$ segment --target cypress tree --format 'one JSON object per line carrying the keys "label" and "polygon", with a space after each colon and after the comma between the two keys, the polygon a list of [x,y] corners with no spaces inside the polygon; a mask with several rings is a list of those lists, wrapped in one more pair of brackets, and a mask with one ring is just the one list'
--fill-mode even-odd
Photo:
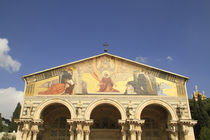
{"label": "cypress tree", "polygon": [[192,116],[194,120],[198,120],[197,124],[194,126],[194,133],[196,138],[199,138],[200,131],[201,127],[199,121],[200,123],[199,118],[199,110],[197,102],[193,94],[193,112]]}
{"label": "cypress tree", "polygon": [[210,128],[205,127],[201,127],[203,128],[201,129],[199,139],[202,140],[210,140]]}
{"label": "cypress tree", "polygon": [[3,130],[3,126],[1,114],[0,112],[0,132],[4,131]]}
{"label": "cypress tree", "polygon": [[19,119],[21,109],[21,105],[22,104],[18,103],[13,113],[13,114],[9,128],[10,132],[15,131],[13,130],[17,131],[17,125],[14,121],[15,119]]}
{"label": "cypress tree", "polygon": [[196,120],[198,119],[198,108],[197,103],[193,94],[193,104],[192,111],[193,109],[192,113],[193,112],[192,114],[192,118]]}
{"label": "cypress tree", "polygon": [[205,111],[206,110],[209,116],[210,116],[210,98],[208,98],[204,100],[203,101],[205,107]]}
{"label": "cypress tree", "polygon": [[201,99],[201,97],[199,94],[198,98],[199,112],[199,118],[201,127],[206,127],[210,128],[210,119],[208,114],[205,109],[204,105]]}

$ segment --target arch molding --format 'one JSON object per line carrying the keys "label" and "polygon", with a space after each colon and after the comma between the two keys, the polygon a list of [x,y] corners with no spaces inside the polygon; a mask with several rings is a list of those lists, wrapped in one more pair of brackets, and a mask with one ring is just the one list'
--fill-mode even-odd
{"label": "arch molding", "polygon": [[67,100],[55,98],[56,99],[49,99],[44,101],[39,105],[35,111],[34,115],[34,119],[40,119],[42,111],[48,106],[54,104],[61,104],[67,107],[70,113],[71,117],[71,118],[75,118],[76,117],[75,110],[71,102],[67,101]]}
{"label": "arch molding", "polygon": [[151,100],[147,100],[142,103],[137,107],[136,111],[136,115],[135,115],[137,119],[141,119],[141,117],[143,109],[149,105],[159,105],[166,109],[169,114],[171,115],[171,119],[174,120],[178,120],[178,118],[176,114],[176,112],[171,105],[166,102],[162,100],[154,99],[149,99]]}
{"label": "arch molding", "polygon": [[115,109],[118,109],[121,115],[121,119],[124,120],[126,119],[126,114],[125,110],[122,105],[118,102],[114,100],[110,99],[99,99],[101,100],[97,100],[93,102],[90,104],[85,112],[85,119],[88,120],[90,119],[90,116],[92,112],[95,108],[96,107],[103,104],[108,104],[113,106],[117,108]]}

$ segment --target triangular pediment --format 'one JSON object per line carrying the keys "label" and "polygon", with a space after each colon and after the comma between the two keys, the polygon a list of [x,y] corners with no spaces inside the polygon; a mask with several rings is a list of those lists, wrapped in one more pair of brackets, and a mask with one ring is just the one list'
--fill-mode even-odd
{"label": "triangular pediment", "polygon": [[187,93],[181,92],[180,88],[184,88],[184,82],[189,79],[184,76],[163,70],[147,65],[130,60],[117,56],[107,53],[102,54],[98,55],[77,61],[56,67],[39,72],[34,73],[29,75],[23,76],[27,83],[26,96],[41,95],[63,95],[86,94],[124,94],[147,95],[174,96],[183,96]]}

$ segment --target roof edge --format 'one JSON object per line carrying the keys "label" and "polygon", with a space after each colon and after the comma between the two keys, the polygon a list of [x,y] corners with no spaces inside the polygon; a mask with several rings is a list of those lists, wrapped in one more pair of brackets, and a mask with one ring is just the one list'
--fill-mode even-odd
{"label": "roof edge", "polygon": [[145,64],[132,60],[118,56],[110,54],[109,53],[110,56],[117,57],[117,58],[126,60],[126,61],[141,65],[147,67],[151,68],[164,72],[174,75],[181,77],[188,80],[191,79],[189,77],[185,76],[172,72],[165,70],[152,66]]}
{"label": "roof edge", "polygon": [[51,68],[36,72],[26,75],[22,76],[23,80],[25,78],[33,75],[42,73],[48,71],[59,68],[64,67],[68,65],[69,65],[81,62],[82,61],[88,60],[93,58],[98,57],[109,53],[103,53],[101,54],[89,57],[83,59],[77,60],[73,62],[67,63],[62,65],[56,66]]}
{"label": "roof edge", "polygon": [[26,75],[22,76],[22,79],[26,79],[25,78],[33,75],[42,73],[48,71],[59,68],[69,65],[70,65],[81,62],[82,61],[88,60],[93,58],[98,57],[105,55],[107,55],[118,58],[118,59],[122,59],[126,61],[140,65],[154,69],[160,71],[174,75],[175,75],[179,77],[183,78],[187,80],[188,80],[191,78],[178,74],[165,70],[152,66],[145,64],[132,60],[118,56],[105,52],[106,53],[104,53],[97,55],[82,59],[72,62],[58,66],[47,69],[40,71],[36,72]]}

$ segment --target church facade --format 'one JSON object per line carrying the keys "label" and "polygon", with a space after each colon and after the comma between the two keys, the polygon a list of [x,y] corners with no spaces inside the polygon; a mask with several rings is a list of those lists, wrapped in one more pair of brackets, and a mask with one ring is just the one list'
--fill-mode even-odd
{"label": "church facade", "polygon": [[25,91],[24,101],[21,112],[20,119],[16,120],[18,124],[17,140],[107,140],[194,140],[193,126],[197,123],[191,117],[187,93],[186,84],[189,79],[187,77],[156,68],[130,60],[113,55],[105,52],[105,53],[81,60],[25,76],[23,76],[25,83]]}

